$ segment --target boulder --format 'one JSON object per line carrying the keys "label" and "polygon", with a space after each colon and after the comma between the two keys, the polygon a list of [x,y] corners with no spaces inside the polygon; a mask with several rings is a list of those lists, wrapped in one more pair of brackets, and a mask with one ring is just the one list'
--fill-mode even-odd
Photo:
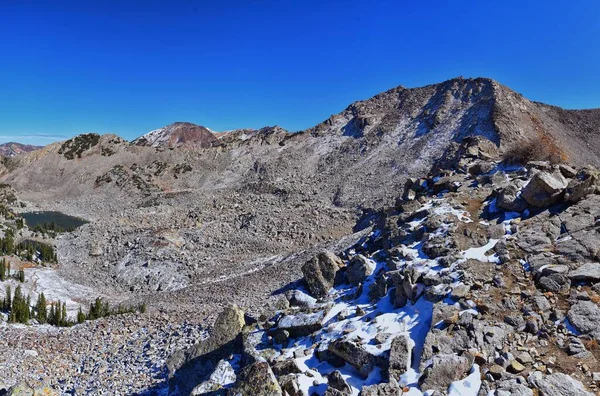
{"label": "boulder", "polygon": [[298,374],[303,372],[298,366],[295,359],[290,358],[285,360],[274,363],[271,369],[277,378],[291,374]]}
{"label": "boulder", "polygon": [[207,380],[210,374],[214,372],[218,362],[229,357],[232,353],[241,353],[243,349],[241,331],[245,325],[244,313],[234,304],[227,306],[219,315],[216,320],[210,337],[187,349],[178,351],[171,356],[166,363],[169,374],[169,385],[171,392],[177,391],[183,394],[188,394],[199,384]]}
{"label": "boulder", "polygon": [[376,301],[383,297],[387,294],[388,280],[387,276],[383,273],[377,277],[375,282],[370,285],[369,293],[369,297],[372,301]]}
{"label": "boulder", "polygon": [[544,208],[552,205],[560,201],[563,196],[568,183],[567,179],[558,171],[551,173],[542,171],[535,174],[534,175],[526,186],[522,189],[522,197],[529,205],[540,208]]}
{"label": "boulder", "polygon": [[388,366],[389,378],[399,379],[401,375],[410,369],[412,360],[412,351],[415,343],[405,334],[402,334],[395,337],[392,341],[389,354],[389,361]]}
{"label": "boulder", "polygon": [[427,367],[419,381],[420,388],[424,391],[433,390],[445,394],[448,388],[452,382],[462,379],[472,366],[472,361],[464,356],[459,356],[452,354],[438,354],[433,357],[431,366]]}
{"label": "boulder", "polygon": [[326,296],[329,291],[333,286],[337,272],[343,265],[341,259],[331,252],[321,252],[303,265],[302,270],[304,278],[309,290],[313,296],[318,298]]}
{"label": "boulder", "polygon": [[474,158],[488,161],[499,159],[499,151],[497,145],[488,139],[481,136],[470,136],[463,139],[459,148],[460,155],[469,158]]}
{"label": "boulder", "polygon": [[363,386],[360,392],[359,396],[399,396],[404,392],[396,380],[390,380],[390,382],[367,386]]}
{"label": "boulder", "polygon": [[541,289],[555,293],[565,293],[569,291],[571,284],[570,279],[566,275],[559,273],[555,273],[550,275],[541,277],[538,281],[538,285]]}
{"label": "boulder", "polygon": [[538,390],[543,396],[563,396],[567,395],[572,396],[592,396],[595,394],[585,390],[582,383],[576,380],[567,374],[557,373],[544,377],[542,373],[537,371],[529,376],[528,382]]}
{"label": "boulder", "polygon": [[282,396],[282,390],[273,373],[268,363],[264,362],[256,362],[242,369],[234,387],[228,391],[228,396]]}
{"label": "boulder", "polygon": [[595,193],[596,189],[596,178],[593,174],[589,173],[585,173],[579,178],[570,180],[566,189],[565,200],[571,203],[575,203],[586,197],[587,195]]}
{"label": "boulder", "polygon": [[495,393],[492,394],[495,396],[534,396],[533,391],[529,387],[524,384],[520,383],[515,379],[505,380],[499,381],[495,384],[497,385]]}
{"label": "boulder", "polygon": [[363,281],[368,276],[372,274],[373,270],[372,266],[368,259],[363,256],[359,254],[352,258],[346,269],[346,274],[348,281],[351,285],[357,285]]}
{"label": "boulder", "polygon": [[572,305],[567,315],[568,318],[573,327],[583,334],[588,334],[599,340],[600,338],[600,309],[597,304],[591,301],[578,301]]}
{"label": "boulder", "polygon": [[299,386],[297,376],[292,374],[286,375],[278,378],[278,381],[284,395],[293,396],[306,396]]}
{"label": "boulder", "polygon": [[327,376],[327,381],[330,388],[333,388],[345,394],[351,394],[352,392],[351,388],[342,376],[342,375],[337,369]]}
{"label": "boulder", "polygon": [[353,341],[344,339],[338,339],[329,344],[328,350],[355,368],[363,378],[367,378],[369,374],[379,361],[379,357],[373,355],[365,350],[364,348]]}
{"label": "boulder", "polygon": [[293,290],[286,292],[286,297],[288,301],[290,306],[295,306],[305,308],[310,308],[316,305],[317,300],[311,296],[299,290]]}
{"label": "boulder", "polygon": [[310,314],[304,313],[300,313],[293,315],[287,315],[281,318],[278,323],[278,330],[283,331],[287,331],[291,337],[299,337],[308,335],[322,328],[322,322],[325,316],[323,311]]}
{"label": "boulder", "polygon": [[510,184],[501,190],[497,198],[497,206],[507,211],[514,212],[520,212],[524,211],[527,207],[527,203],[519,196],[519,190],[517,186]]}
{"label": "boulder", "polygon": [[595,283],[600,281],[600,263],[587,263],[582,265],[578,268],[568,273],[568,277],[575,282],[588,282]]}
{"label": "boulder", "polygon": [[572,178],[576,176],[577,175],[577,171],[575,169],[568,165],[564,164],[560,164],[559,163],[558,168],[562,175],[567,178]]}
{"label": "boulder", "polygon": [[415,303],[418,298],[424,293],[424,285],[418,282],[421,275],[412,267],[404,271],[397,270],[388,272],[394,286],[395,286],[394,297],[394,304],[395,308],[400,308],[406,305],[408,301]]}

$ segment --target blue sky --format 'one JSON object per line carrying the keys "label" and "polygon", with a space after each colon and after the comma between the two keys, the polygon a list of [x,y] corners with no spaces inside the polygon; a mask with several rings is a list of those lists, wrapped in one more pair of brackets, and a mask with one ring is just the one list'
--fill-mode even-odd
{"label": "blue sky", "polygon": [[293,131],[309,127],[344,109],[350,103],[398,85],[413,87],[438,82],[461,75],[492,77],[532,99],[569,108],[600,108],[600,4],[596,1],[400,1],[176,1],[34,1],[2,1],[0,13],[0,141],[14,140],[43,144],[85,132],[116,133],[128,139],[175,121],[189,121],[220,130],[276,124]]}

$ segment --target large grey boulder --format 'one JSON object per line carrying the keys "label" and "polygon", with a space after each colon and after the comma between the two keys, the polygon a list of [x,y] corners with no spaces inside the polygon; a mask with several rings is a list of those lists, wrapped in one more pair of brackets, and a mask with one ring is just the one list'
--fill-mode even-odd
{"label": "large grey boulder", "polygon": [[600,281],[600,263],[587,263],[582,265],[578,268],[568,273],[568,277],[575,282],[588,282],[595,283]]}
{"label": "large grey boulder", "polygon": [[562,198],[568,183],[568,180],[558,171],[551,173],[542,171],[535,174],[534,175],[526,186],[522,189],[522,197],[529,205],[540,208],[544,208],[559,202]]}
{"label": "large grey boulder", "polygon": [[557,373],[544,377],[542,373],[537,371],[529,375],[528,382],[537,389],[544,396],[563,396],[567,395],[572,396],[594,396],[594,393],[585,390],[582,383],[568,375],[561,373]]}
{"label": "large grey boulder", "polygon": [[288,331],[289,335],[293,337],[297,337],[309,335],[318,330],[321,329],[324,316],[324,312],[322,310],[321,312],[309,314],[305,313],[300,313],[293,315],[287,315],[281,318],[278,324],[278,329]]}
{"label": "large grey boulder", "polygon": [[507,211],[514,212],[520,212],[524,211],[527,207],[527,203],[519,196],[519,188],[512,183],[501,190],[497,198],[497,206]]}
{"label": "large grey boulder", "polygon": [[509,380],[503,380],[496,383],[497,387],[493,395],[496,396],[533,396],[533,391],[527,386],[518,382],[514,378]]}
{"label": "large grey boulder", "polygon": [[372,274],[373,270],[368,260],[360,254],[352,258],[346,269],[346,274],[348,281],[351,285],[356,285],[364,281],[366,277]]}
{"label": "large grey boulder", "polygon": [[362,377],[367,378],[372,369],[379,363],[379,357],[368,352],[358,344],[353,341],[342,339],[338,339],[329,344],[328,349],[329,351],[354,367],[359,372]]}
{"label": "large grey boulder", "polygon": [[573,305],[572,305],[567,315],[569,321],[577,330],[583,334],[588,334],[599,340],[600,338],[600,309],[597,304],[591,301],[578,301]]}
{"label": "large grey boulder", "polygon": [[304,279],[312,295],[317,298],[326,296],[329,290],[333,287],[337,271],[344,265],[341,259],[331,252],[321,252],[303,265],[302,268]]}
{"label": "large grey boulder", "polygon": [[241,371],[234,388],[230,389],[228,393],[229,396],[282,396],[282,390],[268,363],[264,362],[256,362],[246,367]]}
{"label": "large grey boulder", "polygon": [[421,274],[419,273],[412,267],[405,271],[397,270],[388,272],[394,286],[395,286],[394,297],[394,304],[395,308],[400,308],[406,305],[409,300],[414,304],[423,293],[425,289],[423,284],[419,282]]}
{"label": "large grey boulder", "polygon": [[188,394],[199,384],[207,380],[220,361],[227,358],[234,353],[239,353],[243,350],[241,332],[245,324],[244,312],[235,305],[228,305],[221,313],[216,320],[210,337],[187,349],[178,351],[167,360],[167,368],[169,372],[169,385],[171,393]]}
{"label": "large grey boulder", "polygon": [[579,178],[574,179],[570,180],[566,189],[565,200],[568,202],[575,203],[586,197],[588,195],[596,192],[596,176],[590,172],[583,171]]}
{"label": "large grey boulder", "polygon": [[388,368],[389,378],[398,379],[411,367],[412,357],[412,352],[414,343],[406,334],[401,334],[393,339],[390,347]]}
{"label": "large grey boulder", "polygon": [[555,293],[565,293],[569,291],[571,284],[570,280],[565,274],[559,273],[554,273],[547,276],[542,276],[538,281],[538,285],[541,289]]}
{"label": "large grey boulder", "polygon": [[472,361],[464,356],[459,356],[452,354],[438,354],[433,357],[431,366],[427,367],[424,372],[422,377],[418,380],[421,390],[426,391],[433,390],[438,392],[445,393],[452,382],[462,379],[472,366]]}
{"label": "large grey boulder", "polygon": [[335,370],[327,376],[327,382],[329,387],[337,390],[345,394],[351,394],[352,392],[351,388],[345,380],[339,370]]}
{"label": "large grey boulder", "polygon": [[360,396],[398,396],[402,395],[403,391],[398,382],[392,379],[390,382],[367,386],[363,386],[359,395]]}

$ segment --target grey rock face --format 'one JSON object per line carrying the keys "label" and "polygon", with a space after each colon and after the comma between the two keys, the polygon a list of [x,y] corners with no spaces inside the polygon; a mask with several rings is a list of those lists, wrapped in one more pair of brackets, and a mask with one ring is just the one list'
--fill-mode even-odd
{"label": "grey rock face", "polygon": [[372,273],[372,269],[369,263],[365,257],[361,255],[357,255],[350,262],[347,267],[346,273],[348,281],[351,285],[356,285],[360,283],[368,276]]}
{"label": "grey rock face", "polygon": [[562,396],[566,395],[575,396],[593,396],[594,393],[586,391],[581,383],[570,376],[562,373],[557,373],[544,377],[541,372],[538,371],[530,375],[528,379],[529,383],[541,392],[545,396]]}
{"label": "grey rock face", "polygon": [[184,394],[189,394],[195,386],[204,381],[208,375],[212,373],[220,360],[228,358],[232,353],[241,351],[242,345],[240,333],[245,324],[244,313],[235,305],[228,305],[217,318],[212,335],[207,339],[188,349],[179,351],[172,355],[167,362],[167,366],[170,376],[169,386],[172,391],[176,390]]}
{"label": "grey rock face", "polygon": [[351,365],[352,365],[365,379],[379,361],[379,358],[369,353],[359,345],[352,341],[343,339],[339,339],[329,344],[328,350]]}
{"label": "grey rock face", "polygon": [[568,273],[568,277],[575,282],[588,282],[595,283],[600,281],[600,263],[585,263],[575,270]]}
{"label": "grey rock face", "polygon": [[234,388],[230,389],[228,393],[229,396],[282,396],[282,390],[273,373],[268,363],[264,362],[256,362],[243,369]]}
{"label": "grey rock face", "polygon": [[598,339],[600,339],[600,309],[597,304],[591,301],[578,301],[572,305],[567,315],[570,322],[577,330],[584,334],[589,334]]}
{"label": "grey rock face", "polygon": [[559,172],[550,173],[546,172],[537,172],[532,178],[522,191],[522,196],[529,205],[540,208],[544,208],[556,203],[561,200],[568,183],[567,179]]}
{"label": "grey rock face", "polygon": [[278,326],[279,330],[283,330],[288,332],[293,337],[305,336],[310,334],[322,327],[322,321],[324,317],[324,311],[312,314],[301,313],[294,315],[286,315],[279,321]]}
{"label": "grey rock face", "polygon": [[539,286],[543,289],[552,292],[557,293],[566,292],[570,289],[571,283],[569,279],[566,275],[559,273],[555,273],[550,275],[541,277],[538,281]]}
{"label": "grey rock face", "polygon": [[574,203],[578,202],[585,197],[590,194],[595,193],[596,189],[595,182],[596,184],[596,177],[590,174],[586,174],[583,179],[572,179],[568,184],[566,189],[565,200],[568,202]]}
{"label": "grey rock face", "polygon": [[499,195],[497,199],[497,203],[498,207],[508,211],[515,212],[520,212],[524,211],[527,207],[527,203],[518,195],[519,191],[518,187],[512,184],[511,184],[501,190]]}
{"label": "grey rock face", "polygon": [[419,380],[420,388],[425,391],[428,390],[432,390],[445,393],[452,382],[462,379],[467,372],[471,367],[472,362],[468,359],[466,357],[453,355],[444,355],[440,354],[433,357],[431,366],[426,369],[423,375]]}
{"label": "grey rock face", "polygon": [[347,382],[344,379],[339,371],[336,370],[327,376],[327,380],[329,387],[333,388],[343,393],[347,394],[351,394],[351,389]]}
{"label": "grey rock face", "polygon": [[413,349],[412,341],[406,335],[402,334],[393,338],[389,354],[389,377],[398,380],[400,376],[406,372],[410,368],[412,360],[412,347]]}
{"label": "grey rock face", "polygon": [[401,388],[398,383],[394,380],[390,380],[390,382],[376,385],[364,386],[361,390],[359,396],[399,396],[403,393]]}
{"label": "grey rock face", "polygon": [[321,297],[325,296],[334,283],[336,273],[343,264],[337,256],[329,252],[321,252],[302,266],[302,272],[304,276],[304,279],[311,293],[316,297]]}

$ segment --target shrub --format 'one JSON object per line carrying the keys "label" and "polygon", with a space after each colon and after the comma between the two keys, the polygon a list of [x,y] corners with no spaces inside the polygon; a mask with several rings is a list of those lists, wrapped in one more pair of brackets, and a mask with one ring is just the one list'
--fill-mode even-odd
{"label": "shrub", "polygon": [[506,150],[503,157],[505,163],[512,164],[524,165],[528,162],[533,161],[547,161],[553,164],[557,164],[566,162],[568,158],[567,156],[554,141],[553,139],[546,135],[542,135],[539,139],[526,141],[524,142],[515,144]]}

